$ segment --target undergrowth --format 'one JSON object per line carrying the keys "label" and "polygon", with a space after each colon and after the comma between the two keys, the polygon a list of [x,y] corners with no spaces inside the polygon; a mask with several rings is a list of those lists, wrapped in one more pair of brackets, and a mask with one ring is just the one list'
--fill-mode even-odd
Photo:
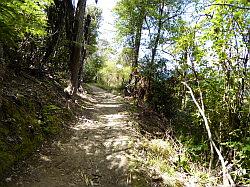
{"label": "undergrowth", "polygon": [[[176,187],[188,186],[192,187],[197,186],[216,186],[220,182],[219,178],[215,177],[212,173],[209,173],[207,168],[202,166],[198,163],[194,163],[190,157],[185,146],[169,137],[164,139],[154,138],[144,138],[135,142],[132,142],[130,146],[134,148],[133,149],[134,154],[130,158],[130,169],[131,173],[145,173],[145,182],[150,186],[156,183],[161,183],[157,185],[160,186]],[[137,186],[137,179],[134,179],[135,186]]]}
{"label": "undergrowth", "polygon": [[[220,171],[215,170],[209,171],[207,163],[203,162],[198,158],[202,155],[196,155],[197,151],[189,148],[196,148],[187,143],[188,141],[184,142],[175,135],[171,129],[166,127],[168,120],[164,119],[155,112],[145,108],[139,108],[133,105],[129,109],[131,114],[136,120],[135,128],[143,137],[129,143],[133,153],[129,159],[130,166],[129,166],[132,176],[139,176],[132,180],[134,186],[139,187],[143,184],[147,186],[188,187],[204,186],[208,187],[217,186],[221,183],[221,176],[219,176]],[[198,152],[206,148],[197,145]]]}
{"label": "undergrowth", "polygon": [[[59,134],[66,125],[73,117],[75,112],[74,113],[68,108],[67,101],[65,98],[65,94],[61,85],[52,79],[46,78],[46,77],[40,80],[23,72],[23,73],[17,76],[13,73],[2,75],[0,77],[4,78],[0,86],[1,90],[0,95],[0,167],[0,177],[3,177],[6,172],[10,171],[11,166],[19,162],[28,156],[42,144],[46,139],[54,137]],[[71,104],[72,108],[75,104]]]}

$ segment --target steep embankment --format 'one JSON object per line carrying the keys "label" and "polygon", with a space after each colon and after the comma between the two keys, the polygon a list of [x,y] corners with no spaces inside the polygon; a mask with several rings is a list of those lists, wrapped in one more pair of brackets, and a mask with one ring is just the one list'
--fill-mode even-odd
{"label": "steep embankment", "polygon": [[32,76],[31,72],[19,72],[16,74],[10,70],[6,69],[1,69],[0,76],[1,81],[0,86],[0,176],[10,169],[13,164],[19,162],[23,159],[28,156],[48,138],[59,133],[63,126],[74,116],[72,111],[68,109],[68,105],[74,107],[76,104],[67,101],[63,88],[58,82],[49,77],[45,76],[40,79],[38,79]]}

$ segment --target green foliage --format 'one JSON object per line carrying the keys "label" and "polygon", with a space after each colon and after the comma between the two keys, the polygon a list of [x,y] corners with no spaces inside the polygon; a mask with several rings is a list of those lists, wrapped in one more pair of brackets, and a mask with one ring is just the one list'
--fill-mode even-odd
{"label": "green foliage", "polygon": [[51,2],[51,0],[39,0],[35,1],[31,0],[23,0],[25,1],[17,0],[4,0],[0,2],[1,9],[0,14],[0,40],[3,42],[13,42],[17,39],[23,38],[27,32],[32,34],[40,36],[45,35],[46,20],[46,16],[45,9]]}
{"label": "green foliage", "polygon": [[[117,16],[116,26],[118,31],[118,39],[121,40],[121,39],[128,43],[132,44],[133,42],[135,33],[141,23],[141,19],[143,19],[142,10],[144,8],[146,3],[147,5],[147,1],[135,0],[119,0],[114,10],[114,12]],[[127,41],[123,39],[126,37]]]}
{"label": "green foliage", "polygon": [[[25,84],[23,84],[25,88],[20,88],[16,90],[16,85],[10,90],[13,92],[11,96],[1,94],[0,115],[0,177],[15,163],[29,156],[49,135],[56,135],[61,131],[63,123],[73,118],[68,109],[59,107],[59,102],[57,105],[55,98],[52,98],[53,90],[46,93],[38,92],[31,89]],[[44,105],[44,103],[49,103],[50,98],[53,102],[53,104]],[[33,82],[25,80],[30,84],[34,84]],[[36,87],[38,90],[37,86],[31,85],[32,88]],[[41,82],[36,85],[42,86]],[[16,84],[16,80],[12,82]],[[54,84],[50,86],[55,86]],[[17,94],[15,94],[17,90]]]}
{"label": "green foliage", "polygon": [[99,34],[99,30],[102,18],[102,10],[94,6],[91,6],[87,7],[87,15],[88,13],[91,17],[91,22],[89,30],[90,32],[88,41],[86,41],[87,45],[86,46],[88,53],[89,56],[93,55],[98,50],[97,47],[98,42],[97,39]]}
{"label": "green foliage", "polygon": [[103,67],[104,59],[103,57],[99,57],[99,56],[94,55],[92,56],[87,60],[89,61],[85,64],[84,71],[84,82],[96,82],[97,80],[97,76],[99,75],[97,75],[100,69]]}
{"label": "green foliage", "polygon": [[19,96],[16,101],[8,100],[4,100],[3,104],[1,107],[2,112],[1,117],[2,121],[0,129],[0,147],[1,145],[0,157],[2,158],[0,162],[1,167],[0,168],[0,175],[4,171],[15,162],[21,158],[31,153],[34,149],[36,147],[40,144],[43,138],[41,134],[41,128],[38,121],[36,117],[36,102],[27,100],[27,98],[23,96]]}
{"label": "green foliage", "polygon": [[[248,94],[246,90],[250,85],[241,79],[249,80],[249,76],[246,72],[248,71],[246,67],[246,52],[247,46],[245,38],[247,32],[247,27],[249,20],[247,10],[236,8],[245,5],[240,1],[231,2],[232,6],[224,6],[222,1],[213,1],[219,5],[210,6],[204,9],[204,14],[213,16],[207,16],[199,21],[191,27],[184,22],[180,23],[179,36],[175,38],[176,43],[172,50],[176,57],[179,65],[178,71],[180,80],[188,81],[191,86],[199,103],[203,102],[205,107],[206,116],[208,117],[214,139],[220,143],[227,142],[220,145],[224,148],[223,155],[233,166],[234,174],[239,166],[244,168],[248,167],[248,161],[236,156],[234,159],[230,156],[232,151],[236,155],[242,154],[241,148],[235,150],[235,147],[247,146],[245,140],[249,135],[249,129],[247,120],[248,112],[245,112],[249,107],[246,101]],[[205,132],[202,127],[199,114],[192,105],[192,101],[184,94],[182,99],[183,107],[183,112],[192,114],[188,116],[192,118],[194,127],[191,129],[201,129],[197,131],[203,135],[195,141],[190,143],[190,151],[198,155],[205,155],[199,158],[205,158],[207,153],[203,143],[197,147],[197,142],[204,142]],[[185,90],[180,87],[180,93]],[[240,180],[235,175],[235,180]],[[225,146],[230,144],[233,147]],[[202,92],[202,98],[199,96]],[[197,12],[198,16],[201,13]],[[237,160],[237,164],[234,162]],[[233,142],[236,144],[231,144]]]}
{"label": "green foliage", "polygon": [[[150,183],[149,181],[155,178],[162,180],[162,185],[169,186],[180,186],[195,185],[191,183],[194,177],[196,181],[196,185],[204,186],[209,185],[216,186],[218,181],[211,175],[206,172],[207,171],[202,171],[201,167],[197,167],[191,159],[189,153],[187,152],[188,148],[185,145],[177,144],[171,139],[166,138],[165,140],[161,139],[154,138],[148,139],[144,138],[139,141],[131,142],[131,147],[133,147],[133,156],[130,157],[130,164],[129,168],[131,173],[141,173],[145,172],[145,174],[143,182]],[[134,183],[141,183],[134,178]]]}
{"label": "green foliage", "polygon": [[87,8],[87,13],[91,18],[90,27],[89,25],[88,31],[88,35],[89,36],[85,35],[86,42],[85,40],[85,58],[82,63],[84,64],[82,68],[83,68],[83,75],[82,75],[84,83],[91,82],[96,82],[97,80],[97,74],[100,69],[103,65],[105,59],[104,54],[102,54],[100,47],[100,43],[99,46],[97,40],[98,38],[100,25],[102,17],[102,10],[94,6],[90,6],[88,7]]}
{"label": "green foliage", "polygon": [[[248,168],[250,158],[248,153],[249,143],[245,140],[250,136],[249,125],[249,69],[248,65],[249,59],[249,2],[240,0],[234,0],[226,2],[222,0],[202,1],[152,1],[120,0],[114,10],[118,18],[117,25],[119,37],[124,41],[125,49],[131,49],[130,61],[133,67],[133,51],[135,47],[136,33],[139,27],[139,21],[143,17],[141,45],[141,51],[138,69],[140,80],[146,80],[143,85],[139,82],[136,88],[139,93],[141,88],[146,89],[144,104],[167,117],[173,124],[174,133],[187,145],[189,152],[193,159],[208,164],[210,157],[210,151],[207,139],[207,133],[200,114],[195,106],[186,89],[180,82],[185,80],[192,89],[199,105],[203,105],[212,133],[212,137],[216,144],[221,146],[223,156],[227,162],[233,165],[232,170],[236,182],[244,183],[249,176],[237,175]],[[190,15],[189,11],[193,11],[193,16]],[[146,10],[145,15],[142,10]]]}
{"label": "green foliage", "polygon": [[15,157],[11,154],[7,152],[6,153],[5,147],[1,147],[0,157],[1,163],[0,161],[1,165],[0,170],[0,174],[2,174],[5,170],[9,168],[9,166],[13,164],[15,160],[16,159],[12,157]]}
{"label": "green foliage", "polygon": [[50,134],[53,135],[58,134],[63,123],[63,118],[62,120],[61,115],[63,111],[60,107],[53,105],[46,105],[48,106],[44,106],[42,111],[43,121],[43,130],[46,134]]}
{"label": "green foliage", "polygon": [[232,161],[234,167],[234,171],[232,173],[233,177],[240,182],[245,184],[249,184],[249,181],[250,175],[248,171],[248,169],[250,166],[249,153],[250,155],[250,138],[248,137],[247,139],[239,141],[231,141],[223,143],[220,143],[227,148],[232,151],[233,156]]}
{"label": "green foliage", "polygon": [[[174,175],[179,168],[184,171],[192,174],[193,168],[190,163],[189,156],[195,161],[199,161],[207,166],[210,159],[210,151],[207,139],[207,135],[201,116],[190,97],[186,89],[180,82],[185,81],[190,85],[199,104],[203,105],[215,143],[220,146],[225,160],[232,166],[230,172],[238,183],[247,183],[250,176],[247,170],[250,166],[250,161],[249,96],[250,85],[249,60],[249,1],[243,0],[231,0],[226,3],[222,0],[201,1],[197,0],[191,1],[180,0],[176,1],[155,0],[151,1],[133,0],[119,0],[114,10],[119,41],[123,42],[124,48],[119,56],[115,58],[116,52],[107,41],[97,41],[98,37],[101,17],[101,11],[95,7],[89,7],[87,12],[92,18],[88,40],[84,42],[87,58],[84,62],[84,81],[97,82],[106,87],[119,88],[124,88],[127,83],[134,83],[135,94],[144,90],[142,101],[146,106],[167,117],[172,129],[174,134],[180,138],[187,150],[183,150],[184,154],[175,155],[174,145],[164,142],[148,142],[139,148],[149,151],[146,165],[155,165],[163,172],[169,172],[170,177]],[[0,5],[0,53],[11,68],[15,68],[17,76],[21,71],[21,67],[37,69],[44,69],[49,72],[50,77],[65,78],[67,73],[74,36],[70,12],[66,8],[65,1],[54,1],[56,5],[50,6],[53,0],[1,0]],[[63,123],[62,117],[71,116],[68,112],[54,103],[48,102],[41,108],[34,100],[30,100],[25,96],[20,94],[9,98],[0,105],[2,122],[0,129],[0,173],[15,161],[31,152],[43,139],[45,135],[53,135],[58,133]],[[198,178],[205,181],[209,180],[206,174],[197,172]],[[181,185],[180,180],[173,176],[174,185]],[[184,11],[193,11],[192,17]],[[139,78],[138,82],[129,80]],[[36,114],[38,107],[41,111]]]}
{"label": "green foliage", "polygon": [[124,82],[125,82],[128,80],[131,70],[129,66],[124,66],[121,64],[117,64],[116,62],[112,61],[106,61],[103,67],[99,72],[99,76],[98,77],[99,81],[105,84],[109,87],[114,88],[118,88],[122,86],[123,86]]}
{"label": "green foliage", "polygon": [[151,90],[152,88],[152,90],[149,94],[147,100],[148,98],[148,102],[153,108],[153,109],[160,113],[164,114],[165,116],[169,118],[173,118],[174,114],[177,112],[178,106],[178,100],[174,95],[173,84],[175,83],[170,79],[169,79],[165,81],[160,80],[156,80],[150,84],[152,84]]}

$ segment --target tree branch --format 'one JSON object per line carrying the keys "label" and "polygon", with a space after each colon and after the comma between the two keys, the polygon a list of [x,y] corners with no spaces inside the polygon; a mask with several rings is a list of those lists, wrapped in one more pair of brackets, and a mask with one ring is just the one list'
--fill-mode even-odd
{"label": "tree branch", "polygon": [[240,9],[250,10],[250,7],[242,7],[231,4],[226,4],[228,3],[223,4],[217,3],[216,4],[212,4],[209,6],[214,6],[212,5],[219,6],[226,6],[235,8]]}
{"label": "tree branch", "polygon": [[146,15],[145,18],[145,22],[148,28],[150,40],[152,39],[150,28],[149,24],[148,23]]}

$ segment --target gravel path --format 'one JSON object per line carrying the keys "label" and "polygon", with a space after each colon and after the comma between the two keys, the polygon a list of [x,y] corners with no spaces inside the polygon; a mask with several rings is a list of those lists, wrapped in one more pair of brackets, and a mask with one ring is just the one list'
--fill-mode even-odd
{"label": "gravel path", "polygon": [[122,100],[119,96],[114,95],[94,86],[89,86],[93,94],[88,96],[89,106],[84,108],[88,115],[83,114],[78,120],[78,122],[71,126],[68,135],[63,136],[48,146],[43,147],[33,156],[25,162],[21,168],[6,179],[6,186],[33,186],[37,187],[70,186],[79,186],[83,187],[88,186],[116,187],[131,186],[132,177],[128,170],[128,157],[130,153],[129,143],[136,139],[136,135],[130,123],[128,114]]}

